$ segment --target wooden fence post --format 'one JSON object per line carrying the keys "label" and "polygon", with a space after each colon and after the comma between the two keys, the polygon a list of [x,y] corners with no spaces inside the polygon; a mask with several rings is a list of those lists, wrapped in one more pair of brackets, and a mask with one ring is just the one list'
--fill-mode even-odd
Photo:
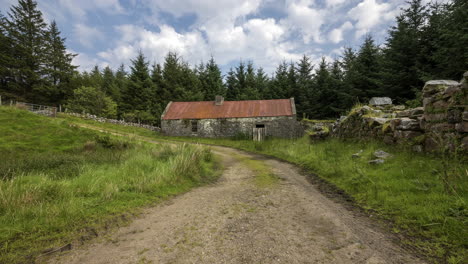
{"label": "wooden fence post", "polygon": [[0,94],[0,107],[2,104],[2,96]]}

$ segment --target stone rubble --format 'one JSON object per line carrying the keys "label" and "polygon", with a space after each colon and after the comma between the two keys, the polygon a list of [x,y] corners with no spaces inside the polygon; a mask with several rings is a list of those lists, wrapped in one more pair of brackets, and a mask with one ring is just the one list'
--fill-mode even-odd
{"label": "stone rubble", "polygon": [[[372,98],[368,105],[352,109],[348,115],[337,120],[330,130],[330,136],[345,138],[374,138],[382,140],[388,144],[407,144],[416,152],[435,151],[448,147],[453,150],[457,149],[468,152],[468,73],[466,71],[461,82],[442,80],[427,81],[422,90],[423,100],[423,106],[405,110],[404,106],[391,105],[391,98]],[[381,161],[373,161],[374,164]]]}

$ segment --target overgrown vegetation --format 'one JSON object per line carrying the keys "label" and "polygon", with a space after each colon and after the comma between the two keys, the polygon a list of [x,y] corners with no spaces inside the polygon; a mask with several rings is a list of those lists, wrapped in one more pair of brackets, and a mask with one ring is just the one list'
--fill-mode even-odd
{"label": "overgrown vegetation", "polygon": [[210,149],[183,144],[175,146],[147,144],[127,140],[79,128],[63,120],[46,118],[28,112],[7,107],[0,107],[0,165],[0,263],[11,263],[31,261],[45,249],[63,245],[80,238],[85,239],[103,227],[119,221],[119,215],[135,212],[138,207],[188,190],[197,185],[214,180],[215,176],[215,162]]}

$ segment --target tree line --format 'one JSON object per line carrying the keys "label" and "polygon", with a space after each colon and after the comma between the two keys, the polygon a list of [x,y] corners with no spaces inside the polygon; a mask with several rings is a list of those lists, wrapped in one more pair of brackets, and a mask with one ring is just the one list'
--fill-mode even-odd
{"label": "tree line", "polygon": [[298,115],[314,119],[335,118],[344,113],[357,102],[367,102],[372,96],[389,96],[398,103],[405,103],[414,106],[420,103],[420,91],[425,81],[432,79],[459,79],[468,68],[468,54],[467,50],[468,36],[467,1],[455,0],[446,4],[433,3],[423,4],[421,0],[411,0],[396,19],[395,25],[390,28],[385,43],[377,45],[371,35],[367,35],[357,49],[346,47],[341,56],[329,62],[322,58],[316,66],[306,54],[299,61],[281,62],[270,77],[261,67],[256,67],[252,61],[241,62],[224,76],[214,58],[193,67],[177,54],[172,52],[167,54],[162,64],[151,64],[141,51],[132,61],[128,73],[124,65],[115,70],[108,67],[101,69],[96,65],[92,71],[79,72],[72,62],[74,55],[67,52],[64,40],[54,20],[49,26],[45,23],[35,1],[31,0],[19,0],[17,5],[12,7],[7,17],[0,15],[0,94],[9,98],[43,104],[64,105],[68,110],[133,121],[157,124],[161,114],[169,101],[189,101],[214,100],[215,95],[224,95],[226,100],[241,100],[295,98]]}

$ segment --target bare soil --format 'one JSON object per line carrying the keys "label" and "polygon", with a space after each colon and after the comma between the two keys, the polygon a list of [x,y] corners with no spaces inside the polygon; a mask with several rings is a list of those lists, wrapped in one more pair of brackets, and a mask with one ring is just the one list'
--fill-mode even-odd
{"label": "bare soil", "polygon": [[[296,166],[287,163],[227,148],[213,147],[217,154],[222,157],[226,169],[217,183],[195,189],[152,208],[148,208],[138,219],[112,233],[49,259],[48,263],[259,263],[424,263],[397,244],[395,238],[381,227],[372,219],[329,197],[324,196]],[[254,173],[240,160],[239,156],[262,160],[281,180],[271,187],[258,187],[253,183]]]}

